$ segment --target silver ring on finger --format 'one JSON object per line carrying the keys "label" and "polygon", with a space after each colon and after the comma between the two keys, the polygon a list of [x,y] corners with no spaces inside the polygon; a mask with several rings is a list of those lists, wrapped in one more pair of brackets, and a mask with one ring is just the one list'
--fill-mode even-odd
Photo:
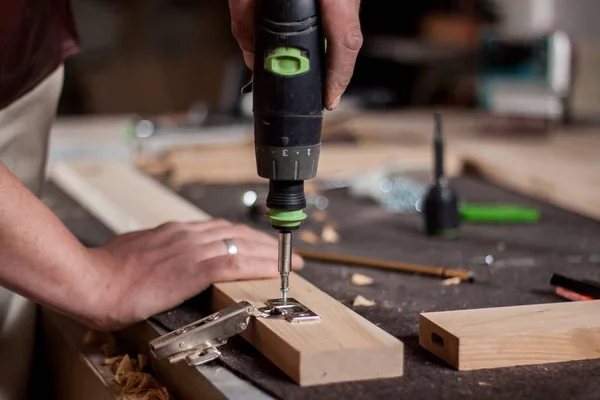
{"label": "silver ring on finger", "polygon": [[227,247],[227,253],[230,255],[234,255],[238,253],[238,248],[237,246],[232,239],[224,239],[224,241]]}

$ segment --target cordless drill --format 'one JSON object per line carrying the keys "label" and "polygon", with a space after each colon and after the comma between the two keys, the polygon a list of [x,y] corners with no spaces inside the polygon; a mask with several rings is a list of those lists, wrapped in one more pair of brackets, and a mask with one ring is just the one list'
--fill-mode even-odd
{"label": "cordless drill", "polygon": [[253,104],[256,160],[258,176],[269,179],[269,190],[266,204],[269,210],[267,214],[273,228],[279,231],[279,268],[283,301],[287,301],[292,253],[292,231],[297,229],[305,218],[306,200],[304,190],[304,181],[316,177],[319,157],[323,114],[323,88],[325,57],[325,47],[318,0],[259,0],[257,6],[255,37],[255,53],[253,85]]}

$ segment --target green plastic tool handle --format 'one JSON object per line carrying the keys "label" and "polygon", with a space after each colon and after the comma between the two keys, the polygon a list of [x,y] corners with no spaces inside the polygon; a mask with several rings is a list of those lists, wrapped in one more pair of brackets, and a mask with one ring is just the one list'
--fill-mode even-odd
{"label": "green plastic tool handle", "polygon": [[460,207],[460,215],[462,220],[476,222],[514,223],[530,223],[537,222],[540,217],[540,212],[536,209],[510,205],[489,205],[465,204]]}

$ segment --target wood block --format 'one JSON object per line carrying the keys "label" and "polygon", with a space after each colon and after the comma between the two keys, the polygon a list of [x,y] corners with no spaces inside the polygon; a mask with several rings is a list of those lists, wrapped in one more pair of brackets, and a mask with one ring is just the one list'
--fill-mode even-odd
{"label": "wood block", "polygon": [[600,300],[590,301],[465,310],[441,312],[423,313],[420,318],[419,341],[420,345],[459,370],[472,370],[593,359],[600,358]]}
{"label": "wood block", "polygon": [[[292,324],[284,320],[255,319],[243,336],[263,354],[295,381],[304,386],[316,385],[337,382],[396,377],[403,376],[403,344],[398,340],[332,298],[295,273],[290,279],[290,286],[294,297],[321,317],[321,322],[302,324]],[[264,306],[266,300],[280,297],[279,281],[276,279],[214,284],[213,300],[217,309],[226,307],[242,300],[246,300],[257,306]]]}
{"label": "wood block", "polygon": [[[303,325],[290,323],[283,320],[255,320],[245,335],[246,339],[295,381],[304,386],[329,383],[401,376],[403,372],[403,343],[352,311],[295,273],[290,279],[294,297],[321,316],[321,322]],[[150,178],[146,177],[125,164],[100,162],[63,163],[51,166],[51,177],[57,185],[116,233],[120,233],[153,227],[171,220],[184,221],[206,220],[210,217],[193,205]],[[278,280],[254,280],[214,284],[213,307],[215,311],[245,299],[258,306],[263,306],[265,301],[280,296]]]}

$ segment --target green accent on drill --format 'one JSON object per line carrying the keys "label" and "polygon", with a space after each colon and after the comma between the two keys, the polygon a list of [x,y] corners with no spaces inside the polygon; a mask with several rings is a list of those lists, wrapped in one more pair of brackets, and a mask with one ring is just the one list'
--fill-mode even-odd
{"label": "green accent on drill", "polygon": [[282,210],[269,209],[266,215],[271,221],[272,225],[277,226],[289,228],[296,227],[300,225],[303,220],[307,218],[307,215],[301,210],[290,211]]}
{"label": "green accent on drill", "polygon": [[309,59],[303,56],[301,49],[294,47],[279,47],[273,50],[272,54],[265,59],[264,68],[268,71],[275,74],[283,76],[297,76],[310,70],[310,63]]}
{"label": "green accent on drill", "polygon": [[540,217],[540,213],[537,209],[524,207],[513,205],[491,205],[465,204],[460,207],[460,215],[462,220],[474,222],[499,223],[533,223],[538,221]]}

